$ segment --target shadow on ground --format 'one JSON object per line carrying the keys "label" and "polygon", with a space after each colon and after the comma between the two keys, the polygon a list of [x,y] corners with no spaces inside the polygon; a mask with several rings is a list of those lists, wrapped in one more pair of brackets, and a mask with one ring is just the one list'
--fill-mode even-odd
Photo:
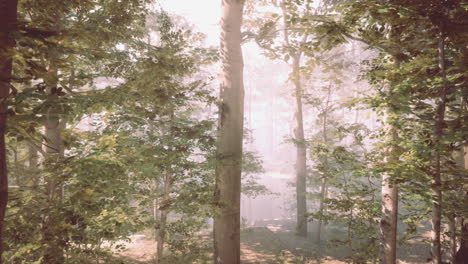
{"label": "shadow on ground", "polygon": [[[294,230],[294,222],[290,220],[269,220],[255,223],[258,226],[241,229],[241,238],[242,264],[310,264],[314,263],[323,264],[340,264],[348,263],[346,257],[350,254],[345,246],[319,246],[310,239],[314,237],[313,233],[308,234],[310,238],[305,238],[296,236]],[[127,245],[127,250],[118,254],[115,264],[150,264],[155,251],[155,243],[144,237],[138,237]],[[400,263],[417,264],[428,263],[426,262],[429,249],[429,245],[420,238],[411,240],[399,247],[399,257]],[[327,234],[330,237],[345,236],[345,232],[331,228]],[[199,237],[206,242],[211,244],[211,235],[208,231]],[[210,264],[209,260],[205,260],[196,264]],[[210,259],[211,249],[207,249],[207,259]],[[313,226],[309,230],[315,230]]]}

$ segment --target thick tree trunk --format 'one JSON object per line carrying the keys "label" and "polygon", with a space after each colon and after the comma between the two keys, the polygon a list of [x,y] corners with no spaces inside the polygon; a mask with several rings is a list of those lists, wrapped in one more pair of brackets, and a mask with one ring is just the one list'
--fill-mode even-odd
{"label": "thick tree trunk", "polygon": [[[396,262],[397,227],[398,217],[398,186],[396,182],[394,182],[390,174],[383,174],[382,179],[382,215],[380,225],[381,238],[382,242],[381,246],[380,261],[381,264],[395,264]],[[398,159],[394,147],[390,151],[390,157],[388,158],[388,162],[395,162],[395,159]],[[392,126],[390,132],[393,141],[398,140],[396,129]]]}
{"label": "thick tree trunk", "polygon": [[15,45],[15,41],[12,33],[16,30],[17,18],[17,0],[0,0],[0,264],[3,263],[2,257],[3,249],[3,238],[4,222],[8,198],[8,179],[6,161],[6,156],[5,135],[7,116],[7,106],[6,101],[11,92],[12,62],[13,49]]}
{"label": "thick tree trunk", "polygon": [[[468,262],[468,219],[464,216],[461,221],[461,241],[460,246],[455,256],[455,260],[454,264],[467,264]],[[466,192],[465,195],[465,202],[468,202],[468,192]]]}
{"label": "thick tree trunk", "polygon": [[217,156],[215,200],[218,206],[214,221],[214,263],[219,264],[240,264],[240,203],[243,133],[244,103],[243,68],[243,59],[241,47],[241,30],[244,0],[222,0],[221,37],[221,49],[222,71],[220,95],[221,99],[220,105]]}
{"label": "thick tree trunk", "polygon": [[[465,215],[461,217],[461,233],[460,238],[461,236],[460,246],[458,250],[455,255],[455,260],[454,264],[468,264],[468,217]],[[464,145],[464,166],[465,170],[468,170],[468,145]],[[466,184],[464,187],[465,194],[464,192],[464,205],[468,204],[468,187]]]}

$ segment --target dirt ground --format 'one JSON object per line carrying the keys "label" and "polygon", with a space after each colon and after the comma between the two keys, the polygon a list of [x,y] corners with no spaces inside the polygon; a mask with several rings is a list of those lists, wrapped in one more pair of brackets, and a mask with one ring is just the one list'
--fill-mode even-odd
{"label": "dirt ground", "polygon": [[[289,221],[268,221],[261,223],[257,223],[258,227],[254,227],[244,228],[241,232],[241,256],[243,264],[291,264],[295,263],[308,264],[316,263],[321,264],[339,264],[346,263],[346,257],[348,253],[345,248],[318,246],[309,239],[296,236],[293,230],[294,224]],[[126,245],[126,250],[117,254],[122,264],[137,264],[135,263],[147,264],[151,263],[155,250],[156,246],[155,242],[142,235],[133,236],[132,242]],[[399,262],[403,264],[419,264],[426,263],[429,251],[429,244],[420,242],[422,240],[415,239],[406,246],[403,246],[398,249],[399,255]],[[202,237],[206,239],[211,236],[207,234]],[[173,263],[176,264],[189,264],[187,263]]]}

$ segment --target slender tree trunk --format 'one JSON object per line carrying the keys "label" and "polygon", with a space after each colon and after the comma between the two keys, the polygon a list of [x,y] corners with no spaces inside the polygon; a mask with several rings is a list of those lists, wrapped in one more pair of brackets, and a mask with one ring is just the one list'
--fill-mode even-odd
{"label": "slender tree trunk", "polygon": [[[157,247],[156,258],[156,263],[160,263],[164,253],[164,247],[166,235],[167,219],[169,211],[166,207],[160,210],[160,214],[159,223],[156,234]],[[164,189],[162,206],[167,207],[169,200],[170,189],[172,182],[172,176],[170,172],[166,172],[164,183]]]}
{"label": "slender tree trunk", "polygon": [[[48,205],[49,213],[45,218],[43,224],[43,243],[45,246],[45,250],[42,264],[59,264],[64,263],[64,252],[63,235],[61,231],[57,229],[60,226],[61,218],[53,208],[59,206],[62,195],[61,185],[54,178],[46,180],[46,184],[48,200]],[[45,154],[46,152],[45,163],[51,169],[63,156],[63,148],[62,144],[60,119],[58,113],[50,112],[46,114],[45,130],[46,130],[45,136],[46,140]]]}
{"label": "slender tree trunk", "polygon": [[[51,173],[52,177],[46,179],[46,185],[49,213],[45,218],[43,224],[43,242],[45,249],[43,260],[43,264],[60,264],[64,262],[64,247],[63,234],[58,228],[62,219],[53,208],[59,206],[62,198],[62,187],[53,176],[56,173]],[[54,107],[50,107],[45,114],[45,143],[45,166],[51,170],[64,157],[64,151],[61,133],[65,125],[64,120],[61,120],[60,113],[58,113]],[[47,91],[50,103],[52,106],[56,104],[58,99],[57,87],[58,81],[58,70],[55,62],[56,54],[52,54],[50,59],[51,63],[49,69],[49,73],[52,77],[47,85],[46,91]]]}
{"label": "slender tree trunk", "polygon": [[[381,217],[380,227],[382,239],[380,262],[382,264],[396,264],[396,252],[397,232],[398,210],[398,187],[397,183],[392,182],[392,177],[388,174],[384,174],[382,177],[382,219]],[[393,137],[395,137],[396,133],[394,129],[391,132]]]}
{"label": "slender tree trunk", "polygon": [[214,221],[214,263],[219,264],[240,264],[240,203],[243,133],[244,106],[243,61],[241,46],[241,30],[244,0],[222,0],[221,37],[221,56],[222,66],[221,79],[219,124],[217,154],[215,201],[218,206]]}
{"label": "slender tree trunk", "polygon": [[2,255],[3,251],[3,238],[4,222],[8,198],[8,180],[6,160],[5,134],[7,117],[7,106],[6,102],[11,91],[12,65],[13,52],[12,51],[15,46],[15,41],[12,33],[16,30],[17,18],[17,0],[0,0],[0,264],[3,263]]}
{"label": "slender tree trunk", "polygon": [[[352,233],[351,231],[353,219],[353,206],[351,206],[349,216],[347,232],[347,239],[349,252],[353,252],[354,252],[353,245]],[[351,253],[351,257],[353,257],[354,258],[352,253]]]}
{"label": "slender tree trunk", "polygon": [[[158,202],[157,191],[159,188],[159,181],[158,183],[155,179],[154,183],[153,192],[154,197],[153,200],[153,205],[152,209],[153,213],[153,220],[155,224],[154,227],[154,236],[155,240],[157,240],[158,232],[159,227],[158,227],[157,223],[159,219],[158,212],[159,204]],[[156,246],[156,253],[157,251],[157,244]],[[155,259],[157,259],[156,256]]]}
{"label": "slender tree trunk", "polygon": [[[435,149],[434,162],[434,170],[431,183],[432,199],[432,217],[431,221],[432,225],[431,239],[432,245],[431,251],[432,257],[432,263],[437,264],[442,264],[441,249],[441,229],[442,207],[442,200],[441,157],[441,140],[443,133],[447,96],[448,87],[447,87],[445,59],[445,51],[444,34],[441,32],[438,43],[438,51],[439,67],[442,79],[444,80],[445,84],[440,94],[439,101],[437,104],[434,128],[434,143]],[[443,25],[441,27],[442,30]]]}
{"label": "slender tree trunk", "polygon": [[[295,89],[295,99],[296,103],[295,122],[294,137],[296,148],[296,162],[295,166],[296,176],[296,233],[298,236],[307,237],[308,229],[307,222],[307,205],[306,192],[307,188],[306,183],[306,148],[304,136],[303,119],[302,92],[303,94],[300,72],[300,64],[302,53],[302,51],[296,51],[291,54],[293,59],[292,68],[293,82]],[[281,7],[283,15],[284,27],[283,33],[286,46],[290,47],[289,35],[286,18],[287,14],[287,10],[284,2],[281,2]],[[302,44],[306,41],[308,35],[305,35]]]}
{"label": "slender tree trunk", "polygon": [[37,187],[39,183],[39,177],[38,173],[39,159],[37,147],[33,142],[29,142],[28,145],[29,163],[28,170],[29,168],[30,177],[28,180],[28,184],[33,188],[37,188]]}
{"label": "slender tree trunk", "polygon": [[293,60],[293,70],[295,90],[296,108],[295,118],[296,126],[294,130],[294,134],[296,143],[296,189],[297,211],[297,235],[304,237],[307,237],[308,228],[307,225],[307,218],[306,181],[306,148],[304,135],[303,120],[302,93],[302,88],[299,69],[300,63],[300,57],[298,54]]}
{"label": "slender tree trunk", "polygon": [[321,239],[322,227],[323,217],[325,214],[325,210],[324,201],[326,196],[327,190],[327,182],[325,178],[323,179],[322,180],[320,197],[319,208],[320,217],[318,221],[317,226],[316,235],[317,233],[316,239],[316,243],[320,244],[321,243]]}
{"label": "slender tree trunk", "polygon": [[448,225],[449,229],[449,233],[450,241],[449,239],[450,245],[450,256],[451,262],[449,263],[455,263],[455,257],[457,250],[457,245],[456,226],[456,219],[455,214],[452,214],[449,218]]}
{"label": "slender tree trunk", "polygon": [[[320,244],[321,240],[322,225],[325,208],[324,201],[326,197],[327,189],[327,178],[329,170],[328,162],[328,158],[326,155],[324,158],[325,169],[324,174],[322,180],[320,197],[319,208],[319,217],[320,217],[318,221],[316,235],[317,233],[316,242]],[[328,125],[328,115],[330,100],[331,92],[331,88],[329,85],[328,90],[328,94],[327,99],[324,110],[323,115],[322,132],[323,144],[327,145],[328,139],[327,135],[328,131],[327,129]]]}
{"label": "slender tree trunk", "polygon": [[[61,115],[54,106],[59,103],[58,83],[59,81],[58,70],[56,61],[59,57],[55,50],[50,53],[50,60],[49,73],[51,77],[47,83],[46,90],[51,107],[50,106],[45,115],[45,140],[44,145],[45,151],[45,166],[49,169],[53,170],[55,166],[64,158],[64,147],[61,133],[66,126],[65,118],[64,120]],[[57,264],[64,263],[65,259],[64,253],[65,247],[64,234],[60,228],[63,222],[63,218],[54,208],[61,206],[63,191],[63,187],[59,181],[55,178],[56,173],[54,170],[51,178],[46,178],[46,186],[48,202],[48,213],[43,222],[43,242],[45,250],[42,264]]]}
{"label": "slender tree trunk", "polygon": [[15,174],[15,182],[18,187],[18,189],[21,185],[21,176],[19,175],[22,175],[20,166],[18,158],[18,152],[16,147],[13,149],[12,147],[13,157],[14,168]]}
{"label": "slender tree trunk", "polygon": [[[56,113],[54,109],[49,109],[45,116],[45,140],[46,166],[53,166],[63,158],[64,152],[62,138],[61,133],[64,125],[63,120],[60,120],[60,113]],[[61,189],[58,182],[54,179],[47,179],[47,190],[50,201],[57,198],[61,198]],[[57,95],[50,91],[52,89],[49,89],[49,95],[50,101],[54,102],[58,99]]]}

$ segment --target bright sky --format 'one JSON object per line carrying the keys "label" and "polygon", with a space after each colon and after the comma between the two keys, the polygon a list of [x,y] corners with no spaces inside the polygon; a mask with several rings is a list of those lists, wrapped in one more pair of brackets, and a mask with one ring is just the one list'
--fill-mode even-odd
{"label": "bright sky", "polygon": [[199,32],[203,33],[207,36],[206,43],[208,45],[219,45],[219,22],[221,14],[221,0],[159,0],[160,5],[167,11],[170,13],[174,13],[185,17],[189,23],[194,24]]}

